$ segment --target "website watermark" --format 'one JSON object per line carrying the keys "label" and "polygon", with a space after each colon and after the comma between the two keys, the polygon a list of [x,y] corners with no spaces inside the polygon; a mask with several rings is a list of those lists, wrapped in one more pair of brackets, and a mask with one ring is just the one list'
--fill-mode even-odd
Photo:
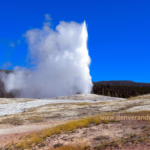
{"label": "website watermark", "polygon": [[150,115],[145,115],[147,116],[101,116],[99,117],[101,121],[102,120],[114,120],[118,121],[129,120],[150,120]]}

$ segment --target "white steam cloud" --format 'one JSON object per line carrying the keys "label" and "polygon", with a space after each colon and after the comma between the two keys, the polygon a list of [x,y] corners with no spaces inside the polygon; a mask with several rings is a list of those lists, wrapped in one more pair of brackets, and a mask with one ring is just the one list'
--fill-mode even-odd
{"label": "white steam cloud", "polygon": [[35,69],[20,68],[16,68],[14,72],[7,75],[3,73],[1,77],[4,83],[6,91],[9,92],[13,90],[17,90],[21,91],[20,97],[33,98],[42,98],[58,96],[63,96],[70,95],[78,93],[90,93],[92,88],[91,76],[89,72],[90,58],[88,53],[87,44],[87,40],[88,36],[87,32],[86,23],[85,22],[81,24],[74,22],[69,22],[69,23],[62,21],[56,28],[56,30],[54,30],[50,27],[48,23],[45,23],[42,29],[33,29],[26,32],[25,36],[27,39],[29,46],[29,53],[32,59],[32,64],[34,61]]}

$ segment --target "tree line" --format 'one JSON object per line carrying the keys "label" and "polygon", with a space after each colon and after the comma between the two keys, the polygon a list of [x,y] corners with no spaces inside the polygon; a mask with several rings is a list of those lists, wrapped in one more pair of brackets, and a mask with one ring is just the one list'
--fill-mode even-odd
{"label": "tree line", "polygon": [[[14,97],[13,93],[9,92],[9,93],[5,91],[4,83],[3,83],[1,79],[0,80],[0,98],[14,98]],[[0,69],[0,73],[3,72],[5,72],[7,74],[11,73],[13,71],[9,70],[4,70]]]}
{"label": "tree line", "polygon": [[145,86],[147,85],[143,86],[139,85],[134,86],[136,85],[114,85],[106,84],[108,85],[104,84],[94,83],[93,90],[92,88],[92,93],[100,95],[110,96],[113,97],[128,98],[132,96],[136,96],[150,93],[150,87],[149,85]]}

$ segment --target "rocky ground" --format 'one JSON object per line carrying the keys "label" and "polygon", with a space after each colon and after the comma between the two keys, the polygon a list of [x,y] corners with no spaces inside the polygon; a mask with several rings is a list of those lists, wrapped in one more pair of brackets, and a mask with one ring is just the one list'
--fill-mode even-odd
{"label": "rocky ground", "polygon": [[[0,146],[2,147],[8,143],[13,140],[15,141],[19,141],[20,137],[30,134],[32,132],[38,132],[42,130],[56,126],[60,124],[64,124],[69,121],[100,114],[112,113],[116,115],[120,114],[145,115],[150,115],[150,94],[145,95],[126,99],[94,95],[77,95],[66,97],[58,97],[51,99],[45,99],[51,101],[47,104],[43,104],[38,106],[39,107],[32,106],[22,109],[21,112],[8,115],[1,115],[0,120]],[[42,146],[34,144],[32,146],[33,149],[53,149],[62,145],[70,145],[75,146],[80,145],[89,146],[88,149],[98,148],[101,149],[138,149],[136,150],[145,149],[150,150],[149,138],[150,126],[149,121],[133,120],[126,120],[122,121],[119,121],[107,123],[103,122],[98,125],[91,125],[85,128],[78,129],[73,132],[63,133],[51,136],[46,139],[46,145]],[[11,104],[16,104],[16,108],[18,103],[23,103],[27,105],[26,103],[31,102],[36,102],[38,100],[32,99],[0,99],[0,111]],[[116,145],[114,144],[110,145],[112,141],[116,141]],[[122,143],[117,141],[122,139]]]}

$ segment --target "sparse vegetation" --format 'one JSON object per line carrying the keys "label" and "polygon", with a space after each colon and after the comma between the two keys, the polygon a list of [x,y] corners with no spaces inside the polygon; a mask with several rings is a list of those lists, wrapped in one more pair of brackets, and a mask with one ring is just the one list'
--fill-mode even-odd
{"label": "sparse vegetation", "polygon": [[40,116],[33,116],[29,117],[25,120],[27,120],[31,123],[36,123],[44,121],[42,120],[44,119]]}
{"label": "sparse vegetation", "polygon": [[[6,148],[10,149],[10,150],[14,148],[17,150],[30,149],[37,145],[40,147],[42,147],[46,145],[45,141],[46,141],[47,138],[52,136],[53,135],[64,133],[71,133],[76,131],[76,129],[86,128],[91,126],[96,125],[103,123],[103,121],[99,119],[101,115],[102,116],[113,115],[112,113],[106,113],[108,114],[99,115],[92,117],[85,118],[77,120],[71,121],[65,124],[56,126],[52,128],[46,129],[42,131],[35,133],[33,133],[21,138],[20,140],[21,141],[16,143],[14,142],[13,142],[7,145]],[[143,132],[143,135],[140,136],[135,134],[136,133],[132,133],[127,137],[123,137],[119,139],[111,141],[110,140],[109,136],[98,136],[94,138],[95,141],[99,141],[101,144],[97,146],[94,147],[95,150],[99,150],[106,149],[107,147],[121,148],[125,145],[128,145],[128,143],[132,143],[136,144],[141,143],[148,142],[149,138],[148,138],[150,130],[150,128],[146,126],[142,126],[141,128]],[[63,145],[63,143],[58,143],[54,145],[54,149],[57,150],[81,150],[90,149],[90,146],[80,145],[82,146]],[[109,123],[113,122],[116,120],[106,120],[108,124]],[[134,111],[133,115],[137,115],[138,113],[140,116],[140,112],[135,113]],[[142,115],[147,114],[147,112],[143,112],[142,110]],[[131,115],[133,113],[127,113]],[[124,115],[128,115],[126,114],[124,113]]]}
{"label": "sparse vegetation", "polygon": [[9,117],[11,118],[6,118],[1,120],[0,123],[1,124],[5,124],[18,125],[22,125],[24,122],[24,120],[20,119],[17,117]]}
{"label": "sparse vegetation", "polygon": [[58,143],[54,145],[54,148],[57,148],[63,145],[64,144]]}
{"label": "sparse vegetation", "polygon": [[107,136],[98,136],[93,139],[95,140],[102,140],[109,139],[109,137]]}
{"label": "sparse vegetation", "polygon": [[[31,134],[22,138],[20,142],[18,143],[12,144],[11,142],[8,146],[7,144],[7,147],[11,147],[11,145],[15,146],[16,149],[29,148],[33,146],[31,145],[35,143],[37,144],[42,143],[43,146],[45,144],[45,140],[46,138],[51,136],[55,134],[59,134],[65,132],[63,133],[71,132],[69,131],[73,132],[77,129],[79,128],[83,128],[87,127],[92,124],[95,125],[97,125],[101,123],[99,118],[100,116],[98,115],[94,117],[92,117],[84,118],[79,120],[71,121],[65,124],[56,126],[56,127],[51,128],[43,130],[43,131],[37,133]],[[108,121],[111,122],[111,120]]]}
{"label": "sparse vegetation", "polygon": [[78,146],[74,147],[76,146],[67,145],[66,146],[62,146],[57,148],[54,148],[54,150],[85,150],[89,148],[90,147],[84,147]]}

